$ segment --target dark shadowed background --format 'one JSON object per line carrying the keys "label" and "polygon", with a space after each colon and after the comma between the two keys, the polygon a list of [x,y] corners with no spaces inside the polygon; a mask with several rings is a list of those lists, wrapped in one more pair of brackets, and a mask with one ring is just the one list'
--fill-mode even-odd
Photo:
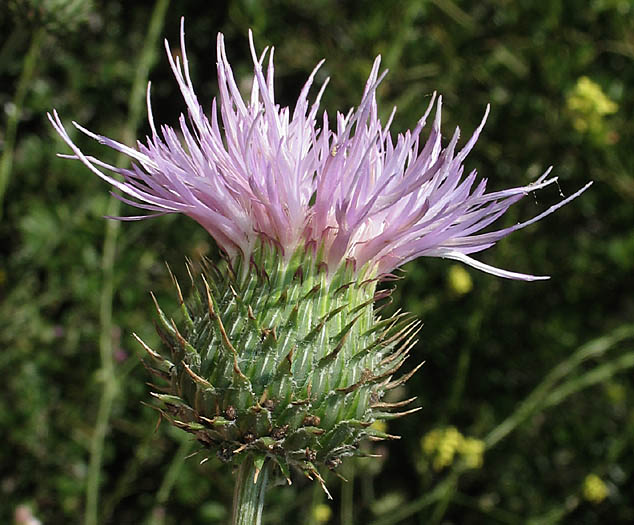
{"label": "dark shadowed background", "polygon": [[[418,396],[422,412],[388,423],[387,431],[403,439],[373,446],[384,459],[351,461],[343,471],[347,484],[332,476],[327,480],[335,499],[328,504],[320,488],[295,475],[294,485],[269,491],[265,522],[325,524],[631,523],[634,519],[634,321],[634,95],[634,3],[628,0],[333,1],[325,0],[144,1],[9,0],[0,6],[0,193],[2,200],[0,243],[0,523],[88,524],[173,524],[226,523],[230,514],[232,476],[229,468],[214,459],[200,466],[189,436],[164,424],[156,430],[157,415],[149,406],[148,381],[132,331],[157,346],[149,289],[176,316],[176,300],[165,263],[186,281],[185,257],[215,256],[213,243],[201,226],[180,215],[121,225],[101,218],[113,211],[107,185],[78,163],[56,158],[56,152],[68,152],[44,116],[55,107],[64,119],[130,144],[150,131],[145,120],[145,83],[151,78],[155,119],[174,126],[184,106],[161,46],[165,36],[176,49],[180,16],[184,14],[192,78],[204,106],[216,95],[215,39],[222,30],[236,75],[248,89],[251,67],[246,31],[252,27],[258,49],[275,44],[277,100],[291,106],[313,65],[326,58],[317,80],[332,77],[322,103],[329,115],[357,104],[374,57],[379,53],[390,72],[378,90],[383,119],[397,105],[394,133],[413,127],[435,90],[444,95],[444,134],[449,136],[457,124],[469,136],[491,102],[489,121],[465,168],[478,170],[493,190],[528,184],[552,164],[561,184],[525,198],[502,219],[506,225],[531,217],[593,179],[595,186],[570,205],[478,257],[485,262],[520,272],[552,275],[551,281],[532,283],[505,281],[444,260],[421,259],[407,266],[392,307],[413,311],[425,324],[409,367],[427,361],[400,395]],[[82,149],[112,163],[122,161],[86,136],[72,135]]]}

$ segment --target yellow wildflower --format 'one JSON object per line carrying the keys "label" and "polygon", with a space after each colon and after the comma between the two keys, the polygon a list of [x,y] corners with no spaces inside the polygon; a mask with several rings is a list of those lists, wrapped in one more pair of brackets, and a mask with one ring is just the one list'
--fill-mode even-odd
{"label": "yellow wildflower", "polygon": [[319,524],[323,524],[327,523],[330,519],[332,515],[332,511],[330,507],[325,504],[321,503],[314,506],[312,511],[314,520]]}
{"label": "yellow wildflower", "polygon": [[590,474],[585,477],[583,488],[583,497],[588,501],[597,504],[603,501],[608,496],[608,489],[606,484],[600,477],[595,474]]}
{"label": "yellow wildflower", "polygon": [[449,267],[448,274],[448,285],[452,292],[459,296],[466,294],[472,290],[473,284],[471,277],[467,270],[462,265],[454,264]]}

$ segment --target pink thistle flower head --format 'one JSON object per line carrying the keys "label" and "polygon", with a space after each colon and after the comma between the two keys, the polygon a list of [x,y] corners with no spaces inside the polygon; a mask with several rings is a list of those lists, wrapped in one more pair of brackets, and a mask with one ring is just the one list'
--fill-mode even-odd
{"label": "pink thistle flower head", "polygon": [[[74,154],[70,155],[122,193],[118,198],[151,214],[117,219],[136,220],[168,213],[184,213],[201,224],[230,258],[249,257],[261,241],[275,245],[282,257],[289,257],[299,248],[316,250],[331,271],[346,261],[353,261],[356,268],[371,267],[374,272],[386,273],[421,255],[455,259],[490,274],[513,279],[532,280],[548,278],[502,270],[474,259],[470,256],[494,245],[498,240],[547,216],[580,195],[591,183],[529,220],[508,227],[481,233],[528,193],[555,183],[557,179],[549,176],[550,169],[530,185],[486,193],[486,179],[478,179],[474,170],[465,175],[463,163],[476,142],[490,110],[467,142],[458,149],[459,128],[444,147],[441,134],[441,97],[433,93],[428,108],[412,130],[393,136],[390,129],[394,111],[385,125],[378,117],[375,91],[387,72],[380,73],[380,55],[375,60],[358,107],[344,115],[338,112],[332,130],[327,112],[318,116],[320,100],[329,79],[323,83],[311,104],[308,95],[322,60],[310,74],[292,110],[275,103],[273,47],[257,55],[251,32],[248,39],[255,68],[250,98],[243,100],[226,55],[223,34],[217,36],[218,100],[214,99],[208,116],[196,97],[188,69],[183,20],[181,23],[181,60],[173,57],[166,40],[167,56],[188,109],[179,119],[179,133],[169,125],[155,126],[148,87],[147,105],[151,136],[134,148],[91,132],[74,122],[78,129],[103,144],[132,158],[133,166],[124,170],[83,154],[71,140],[55,110],[48,118]],[[430,132],[423,134],[434,107]],[[105,171],[123,176],[121,181]]]}

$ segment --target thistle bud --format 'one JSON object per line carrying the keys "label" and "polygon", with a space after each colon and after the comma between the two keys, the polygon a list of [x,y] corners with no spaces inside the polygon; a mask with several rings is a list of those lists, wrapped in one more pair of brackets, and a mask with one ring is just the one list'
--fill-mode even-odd
{"label": "thistle bud", "polygon": [[164,416],[176,426],[194,435],[210,454],[217,454],[225,461],[240,463],[246,455],[271,459],[289,481],[291,465],[320,480],[319,467],[336,468],[345,456],[360,455],[359,444],[363,439],[383,439],[393,437],[370,427],[377,420],[398,417],[414,410],[402,411],[413,399],[400,403],[383,403],[384,393],[406,381],[412,374],[397,376],[412,346],[420,324],[404,313],[383,319],[375,310],[375,300],[388,297],[386,291],[377,292],[377,275],[356,272],[351,264],[344,264],[332,275],[312,252],[298,249],[288,261],[279,257],[276,248],[262,242],[247,261],[239,258],[215,264],[208,262],[200,275],[192,278],[191,298],[186,302],[177,284],[182,315],[179,324],[168,318],[157,304],[158,328],[165,347],[158,352],[147,347],[149,371],[160,378],[162,387],[153,393]]}

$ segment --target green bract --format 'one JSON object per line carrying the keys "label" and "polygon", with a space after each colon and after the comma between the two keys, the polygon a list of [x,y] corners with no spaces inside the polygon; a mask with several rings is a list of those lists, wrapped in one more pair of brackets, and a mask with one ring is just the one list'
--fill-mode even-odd
{"label": "green bract", "polygon": [[270,457],[289,481],[291,464],[321,481],[317,466],[336,468],[344,456],[359,455],[359,442],[364,439],[382,439],[394,437],[371,428],[374,421],[397,417],[409,412],[394,412],[414,399],[389,404],[381,400],[387,391],[405,382],[419,368],[399,377],[393,377],[407,357],[420,323],[403,313],[382,320],[374,303],[389,296],[390,290],[376,291],[378,278],[369,271],[355,271],[351,263],[343,265],[333,274],[309,251],[299,250],[286,262],[274,248],[261,244],[249,261],[207,263],[200,275],[192,278],[192,294],[187,303],[178,292],[182,307],[181,323],[168,319],[158,305],[159,332],[167,348],[159,353],[143,345],[151,357],[148,368],[168,384],[155,393],[162,414],[176,426],[193,434],[204,446],[224,460],[239,463],[250,453],[255,457],[256,465]]}

